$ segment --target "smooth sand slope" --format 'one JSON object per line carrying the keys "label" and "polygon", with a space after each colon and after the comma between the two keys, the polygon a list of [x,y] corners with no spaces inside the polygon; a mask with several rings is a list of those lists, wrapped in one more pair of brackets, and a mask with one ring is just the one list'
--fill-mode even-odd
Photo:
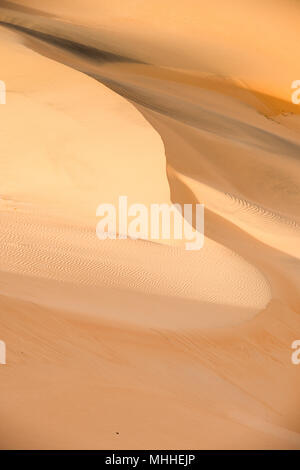
{"label": "smooth sand slope", "polygon": [[[0,107],[0,340],[6,341],[8,364],[0,367],[1,448],[196,448],[300,448],[299,404],[300,370],[291,363],[291,343],[300,337],[299,302],[299,202],[300,108],[290,102],[290,83],[298,77],[294,58],[300,9],[296,2],[249,2],[194,2],[170,2],[98,1],[28,1],[0,2],[0,32],[1,78],[7,84],[7,104]],[[100,241],[96,236],[96,207],[103,202],[117,203],[119,195],[127,195],[130,203],[205,203],[205,245],[199,252],[185,251],[183,243],[172,241],[118,240]],[[245,11],[253,18],[241,31]],[[257,31],[264,27],[264,43]],[[265,21],[271,8],[273,22]]]}

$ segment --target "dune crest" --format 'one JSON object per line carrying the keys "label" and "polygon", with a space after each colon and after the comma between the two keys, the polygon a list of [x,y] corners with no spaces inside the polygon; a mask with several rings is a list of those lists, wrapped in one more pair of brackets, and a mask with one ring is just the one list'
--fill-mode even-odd
{"label": "dune crest", "polygon": [[[291,363],[291,343],[300,336],[299,300],[300,107],[291,102],[291,82],[297,78],[296,55],[300,6],[296,1],[244,0],[185,1],[81,0],[3,0],[0,4],[0,37],[1,77],[6,85],[6,104],[0,107],[0,340],[7,344],[7,365],[0,367],[0,406],[3,425],[0,434],[0,447],[12,449],[133,449],[263,449],[300,449],[299,370]],[[118,204],[119,195],[127,195],[129,204],[205,204],[205,242],[200,251],[186,251],[182,240],[99,240],[96,235],[96,210],[100,203]]]}

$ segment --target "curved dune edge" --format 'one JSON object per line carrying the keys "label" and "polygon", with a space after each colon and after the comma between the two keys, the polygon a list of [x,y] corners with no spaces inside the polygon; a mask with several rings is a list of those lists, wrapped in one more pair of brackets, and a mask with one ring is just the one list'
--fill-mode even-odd
{"label": "curved dune edge", "polygon": [[[57,20],[65,22],[63,35],[74,34],[74,29],[79,26],[80,36],[85,40],[99,42],[117,50],[123,55],[155,64],[214,73],[239,78],[254,90],[261,92],[271,91],[271,95],[290,102],[290,78],[295,72],[296,45],[298,40],[297,27],[300,15],[300,9],[297,2],[289,2],[288,8],[284,0],[278,0],[275,6],[273,0],[258,1],[245,1],[238,5],[234,0],[227,1],[226,8],[221,0],[214,0],[208,4],[203,1],[189,0],[184,4],[180,2],[153,0],[147,4],[129,0],[117,0],[113,2],[90,0],[86,2],[69,0],[62,1],[17,0],[13,4],[35,9],[34,14],[21,8],[8,9],[9,2],[4,3],[3,14],[11,22],[27,22],[29,28],[51,29]],[[262,43],[260,34],[254,34],[258,31],[263,31],[264,39]],[[137,42],[143,47],[136,49]],[[194,12],[188,16],[187,12]],[[273,72],[280,69],[280,73]],[[272,13],[272,21],[269,20]]]}
{"label": "curved dune edge", "polygon": [[[180,248],[169,247],[142,241],[118,240],[98,241],[94,231],[89,228],[63,225],[54,220],[15,213],[2,212],[1,217],[6,227],[1,229],[2,260],[1,267],[4,272],[19,274],[37,278],[68,282],[80,286],[116,289],[121,289],[119,295],[125,290],[174,299],[192,301],[196,309],[199,301],[199,314],[182,311],[183,319],[172,322],[172,308],[165,304],[166,312],[161,311],[160,315],[167,316],[159,321],[164,327],[173,329],[175,324],[180,323],[182,327],[197,328],[203,324],[214,326],[231,324],[232,318],[238,323],[249,319],[266,306],[271,298],[270,287],[259,271],[228,250],[209,240],[197,254],[188,252]],[[153,316],[153,326],[157,325],[157,315],[145,316],[146,325],[150,325]],[[122,310],[117,315],[120,321],[124,321]],[[211,304],[206,314],[205,303]],[[18,246],[25,246],[26,250],[19,251]],[[100,297],[96,297],[95,304],[100,301]],[[35,300],[42,301],[40,294]],[[201,302],[205,304],[202,314]],[[201,319],[203,315],[209,318]],[[139,315],[144,318],[142,311]]]}
{"label": "curved dune edge", "polygon": [[231,194],[222,193],[204,184],[173,172],[173,177],[177,177],[181,182],[185,183],[194,194],[198,200],[205,200],[207,208],[237,225],[251,235],[270,246],[294,257],[300,259],[299,243],[300,231],[300,226],[290,219],[269,211],[264,208],[244,199],[240,199]]}
{"label": "curved dune edge", "polygon": [[[137,2],[86,0],[59,1],[15,0],[13,9],[7,0],[0,9],[0,20],[29,28],[27,32],[0,27],[1,51],[9,97],[0,131],[1,160],[0,177],[0,338],[8,343],[8,366],[0,367],[1,385],[0,408],[4,432],[0,432],[0,447],[12,449],[99,449],[183,449],[300,449],[299,370],[291,362],[291,344],[300,334],[299,264],[297,251],[299,196],[299,108],[289,105],[290,77],[295,73],[294,56],[299,7],[296,3],[245,1],[230,19],[222,1],[207,4],[187,0],[193,18],[182,14],[183,2],[148,2],[145,10],[130,7]],[[186,253],[182,246],[170,246],[138,240],[100,242],[95,236],[95,207],[106,198],[113,200],[120,194],[129,194],[133,202],[204,202],[207,208],[206,241],[201,252]],[[61,35],[101,50],[101,61],[98,50],[71,48],[61,44]],[[52,34],[51,42],[30,34],[30,28]],[[221,38],[210,29],[211,18],[216,12]],[[243,32],[241,21],[246,11],[251,15]],[[265,40],[262,45],[258,27],[263,26]],[[204,27],[199,29],[199,7]],[[271,6],[273,21],[268,21]],[[272,68],[264,60],[269,56]]]}
{"label": "curved dune edge", "polygon": [[[10,98],[5,110],[6,117],[2,131],[6,136],[3,152],[8,158],[3,161],[1,175],[4,200],[2,206],[17,211],[15,216],[1,215],[5,221],[3,269],[36,276],[45,275],[58,280],[139,289],[159,294],[183,296],[190,299],[259,310],[265,307],[271,297],[268,285],[258,271],[226,249],[206,238],[205,247],[193,256],[182,249],[172,250],[136,243],[114,241],[103,244],[96,238],[95,227],[88,222],[86,226],[90,233],[85,233],[61,229],[53,224],[29,216],[35,205],[43,205],[44,214],[49,212],[91,220],[99,203],[104,201],[116,204],[119,194],[128,195],[129,201],[147,203],[154,201],[170,203],[168,183],[165,172],[164,149],[158,136],[135,109],[124,100],[91,79],[27,50],[21,57],[24,47],[17,43],[11,48],[4,42],[3,49],[10,58],[16,54],[11,73],[9,63],[6,68],[7,80],[18,93]],[[35,247],[14,255],[11,252],[10,238],[19,244]],[[18,76],[16,68],[30,71],[26,80],[26,71],[19,79],[9,78]],[[50,77],[55,80],[51,92],[44,91]],[[34,68],[44,71],[35,74],[36,83],[30,79]],[[201,268],[206,270],[206,280],[201,278]],[[19,162],[8,157],[11,153],[19,157]],[[29,215],[21,215],[27,204]],[[78,103],[74,102],[74,91],[80,99]],[[124,159],[124,147],[130,157]],[[117,142],[113,134],[119,129]],[[68,256],[72,245],[75,251]],[[50,260],[44,266],[43,258]],[[46,117],[41,123],[40,114]],[[20,139],[14,138],[16,131]]]}
{"label": "curved dune edge", "polygon": [[[49,60],[24,47],[16,35],[1,28],[1,55],[5,71],[3,78],[8,85],[8,103],[0,109],[3,120],[1,131],[5,138],[1,142],[4,158],[1,170],[2,198],[38,205],[55,213],[67,214],[76,217],[88,216],[93,217],[99,204],[106,201],[116,204],[119,194],[128,195],[128,201],[139,202],[147,205],[153,201],[153,186],[155,186],[155,199],[159,203],[169,200],[169,187],[165,172],[165,157],[163,144],[158,134],[132,105],[102,85],[85,76],[62,65]],[[111,161],[105,160],[108,154]],[[9,157],[14,154],[14,161]]]}

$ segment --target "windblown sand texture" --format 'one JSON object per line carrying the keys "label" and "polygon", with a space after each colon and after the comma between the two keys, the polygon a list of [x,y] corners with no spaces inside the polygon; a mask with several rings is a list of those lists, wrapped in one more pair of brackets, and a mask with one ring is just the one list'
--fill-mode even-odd
{"label": "windblown sand texture", "polygon": [[[0,339],[7,344],[7,365],[0,365],[0,449],[300,449],[300,367],[291,363],[291,343],[300,337],[299,297],[300,107],[291,102],[291,82],[300,78],[299,30],[300,2],[291,0],[57,0],[0,0],[0,77],[7,85],[7,104],[0,106]],[[205,203],[205,244],[200,251],[186,251],[183,244],[129,239],[100,241],[96,236],[96,207],[103,202],[117,203],[119,195],[127,195],[130,203]]]}

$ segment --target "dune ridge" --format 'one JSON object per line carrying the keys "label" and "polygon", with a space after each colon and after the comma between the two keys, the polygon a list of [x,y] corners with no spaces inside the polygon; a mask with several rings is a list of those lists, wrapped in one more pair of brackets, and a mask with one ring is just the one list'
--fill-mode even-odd
{"label": "dune ridge", "polygon": [[[299,202],[300,108],[290,102],[290,84],[297,72],[294,60],[300,7],[296,2],[243,0],[240,5],[228,0],[228,11],[221,1],[206,2],[190,0],[186,3],[150,1],[143,7],[134,1],[6,1],[0,2],[0,25],[1,79],[7,83],[7,104],[0,107],[1,126],[0,131],[0,337],[8,346],[8,364],[0,369],[1,448],[94,448],[127,449],[300,448],[299,371],[291,362],[291,342],[300,335],[299,306]],[[181,241],[97,240],[95,208],[102,202],[115,203],[121,194],[138,203],[205,203],[205,244],[199,252],[186,252]],[[253,29],[253,22],[265,29],[263,45]],[[243,18],[246,10],[252,19],[246,27]],[[272,7],[272,22],[265,22]]]}

